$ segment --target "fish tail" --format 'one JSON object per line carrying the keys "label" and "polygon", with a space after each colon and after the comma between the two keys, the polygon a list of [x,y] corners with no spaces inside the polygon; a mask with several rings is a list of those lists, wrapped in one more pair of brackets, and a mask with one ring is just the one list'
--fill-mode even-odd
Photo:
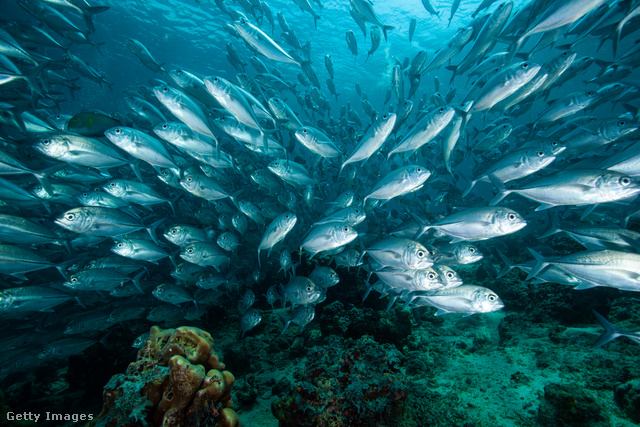
{"label": "fish tail", "polygon": [[622,336],[619,330],[604,317],[594,310],[591,310],[596,317],[602,326],[604,327],[605,331],[593,345],[593,348],[598,348],[619,337]]}
{"label": "fish tail", "polygon": [[387,41],[387,31],[395,29],[395,27],[393,26],[382,26],[382,30],[385,41]]}
{"label": "fish tail", "polygon": [[530,271],[526,279],[529,280],[534,277],[539,273],[546,267],[549,265],[549,262],[544,259],[540,254],[531,248],[527,248],[528,250],[536,260],[536,264],[534,266]]}

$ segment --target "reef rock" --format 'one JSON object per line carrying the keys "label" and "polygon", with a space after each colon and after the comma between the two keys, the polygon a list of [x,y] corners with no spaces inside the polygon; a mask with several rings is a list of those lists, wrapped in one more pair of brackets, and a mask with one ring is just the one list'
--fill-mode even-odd
{"label": "reef rock", "polygon": [[114,375],[104,388],[103,398],[104,406],[94,425],[99,426],[214,426],[219,427],[240,426],[239,418],[233,409],[230,393],[235,379],[230,372],[224,370],[224,364],[220,362],[216,353],[213,349],[213,339],[209,333],[194,327],[184,327],[163,330],[154,325],[151,329],[149,338],[138,353],[137,360],[129,365],[125,374]]}

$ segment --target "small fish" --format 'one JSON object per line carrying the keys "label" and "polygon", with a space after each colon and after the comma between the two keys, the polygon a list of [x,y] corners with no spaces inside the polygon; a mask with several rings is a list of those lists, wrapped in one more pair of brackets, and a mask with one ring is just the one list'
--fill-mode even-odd
{"label": "small fish", "polygon": [[241,330],[240,339],[244,338],[245,333],[252,329],[260,323],[262,319],[261,313],[257,309],[251,308],[245,311],[240,320],[240,332]]}
{"label": "small fish", "polygon": [[339,283],[340,279],[337,273],[332,268],[324,266],[316,266],[309,276],[309,279],[313,281],[317,285],[326,288],[333,286]]}
{"label": "small fish", "polygon": [[291,318],[287,318],[279,312],[279,314],[284,323],[283,329],[280,335],[283,335],[288,328],[291,323],[293,323],[300,326],[300,331],[302,331],[306,325],[310,323],[314,319],[315,315],[315,310],[313,306],[307,305],[300,305],[293,314]]}

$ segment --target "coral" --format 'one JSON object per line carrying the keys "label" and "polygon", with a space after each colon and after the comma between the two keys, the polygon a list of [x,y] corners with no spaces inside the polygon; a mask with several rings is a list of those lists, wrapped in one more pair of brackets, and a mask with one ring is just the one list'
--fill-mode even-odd
{"label": "coral", "polygon": [[368,307],[357,307],[350,304],[344,305],[340,301],[336,301],[324,307],[318,320],[323,336],[340,335],[352,338],[358,338],[364,335],[371,335],[375,341],[382,343],[390,343],[401,349],[412,332],[412,324],[413,312],[402,308],[402,304],[396,304],[391,310],[380,312]]}
{"label": "coral", "polygon": [[326,345],[312,348],[307,356],[307,362],[303,375],[290,392],[280,396],[272,405],[272,412],[279,421],[279,426],[345,426],[392,425],[392,421],[402,415],[408,390],[406,379],[399,369],[404,356],[390,344],[377,344],[372,338],[365,336],[355,340],[332,337],[333,342]]}
{"label": "coral", "polygon": [[614,398],[619,407],[623,409],[628,418],[635,423],[640,423],[640,379],[636,379],[625,383],[617,385],[614,392]]}
{"label": "coral", "polygon": [[607,425],[603,416],[603,410],[595,399],[588,394],[579,384],[550,384],[544,387],[544,399],[539,408],[537,421],[540,426],[584,426]]}
{"label": "coral", "polygon": [[154,325],[151,329],[149,338],[138,353],[137,360],[129,365],[125,374],[114,375],[104,388],[103,399],[104,403],[102,411],[95,422],[97,426],[240,426],[240,422],[231,402],[231,391],[234,381],[234,377],[219,360],[213,348],[213,341],[209,333],[193,327],[182,327],[164,330]]}

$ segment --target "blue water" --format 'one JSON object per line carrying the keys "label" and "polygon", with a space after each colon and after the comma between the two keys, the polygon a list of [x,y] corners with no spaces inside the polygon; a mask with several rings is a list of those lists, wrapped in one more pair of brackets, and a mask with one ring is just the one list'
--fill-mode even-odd
{"label": "blue water", "polygon": [[[579,291],[554,283],[534,283],[519,271],[495,278],[504,267],[499,251],[518,263],[532,259],[528,246],[552,258],[585,250],[566,236],[538,239],[558,216],[570,227],[622,226],[624,217],[639,208],[634,199],[600,205],[586,219],[580,217],[586,207],[556,207],[548,211],[536,211],[537,203],[512,194],[501,206],[511,206],[529,222],[517,234],[474,243],[484,255],[483,262],[455,268],[466,284],[487,287],[498,294],[506,307],[501,311],[464,317],[435,317],[433,308],[402,309],[402,300],[386,313],[388,299],[373,291],[366,302],[361,302],[369,276],[364,269],[336,267],[342,282],[326,291],[327,298],[315,307],[315,319],[303,330],[292,324],[281,338],[282,321],[278,315],[291,316],[292,310],[271,309],[264,299],[267,288],[289,280],[279,271],[278,256],[282,247],[290,248],[299,275],[308,275],[315,265],[330,265],[332,258],[296,254],[305,234],[343,190],[351,190],[363,198],[388,171],[414,162],[434,170],[425,187],[367,212],[366,222],[356,227],[361,236],[347,247],[354,250],[375,243],[409,217],[408,211],[434,222],[463,208],[486,207],[496,191],[489,183],[479,183],[467,198],[460,197],[470,178],[529,139],[529,129],[547,107],[547,101],[578,91],[601,89],[606,83],[587,83],[601,70],[597,64],[538,99],[527,112],[474,114],[455,152],[453,177],[445,172],[439,140],[407,159],[396,156],[386,163],[385,155],[418,120],[418,100],[425,98],[428,113],[434,109],[432,100],[438,79],[442,96],[454,87],[458,91],[452,103],[458,107],[475,80],[464,73],[451,82],[451,72],[443,67],[422,76],[413,112],[396,140],[385,143],[384,153],[357,167],[355,184],[347,186],[337,172],[342,161],[321,162],[284,131],[281,141],[295,160],[309,168],[320,181],[316,213],[309,213],[302,200],[302,188],[285,187],[297,196],[298,225],[268,258],[263,250],[261,276],[254,280],[256,248],[265,229],[252,222],[228,271],[233,283],[217,303],[203,302],[206,314],[199,319],[151,322],[144,315],[105,330],[82,335],[95,340],[95,345],[61,360],[41,359],[33,368],[12,370],[0,383],[9,406],[25,411],[38,408],[99,414],[103,384],[137,358],[131,342],[156,322],[165,327],[195,325],[210,332],[228,369],[236,375],[234,399],[244,425],[277,425],[271,403],[293,396],[321,414],[323,405],[303,398],[302,389],[319,391],[328,401],[345,392],[352,401],[372,388],[375,379],[360,373],[373,371],[367,360],[346,367],[336,362],[386,351],[385,366],[376,366],[394,386],[401,409],[386,395],[369,404],[380,418],[390,408],[399,412],[377,424],[361,413],[366,425],[634,425],[637,419],[638,346],[623,337],[597,351],[589,348],[603,331],[590,311],[595,308],[623,330],[636,330],[640,321],[637,292],[601,287]],[[276,63],[251,51],[241,39],[230,36],[222,27],[233,21],[211,1],[107,1],[108,11],[94,16],[95,32],[89,38],[100,47],[74,45],[68,50],[99,71],[112,86],[108,87],[81,77],[73,94],[67,92],[55,107],[36,109],[41,116],[96,111],[121,117],[131,113],[122,98],[142,86],[153,88],[159,79],[175,86],[168,74],[149,71],[125,45],[126,39],[137,38],[166,70],[183,69],[202,77],[219,76],[233,82],[238,71],[226,60],[226,42],[233,42],[250,76],[255,73],[248,59],[255,54],[270,68],[275,68],[302,93],[298,66]],[[396,108],[396,94],[387,105],[383,102],[391,87],[393,66],[425,50],[428,65],[460,27],[468,25],[480,1],[462,0],[449,26],[450,1],[432,1],[441,16],[430,16],[419,0],[376,1],[373,6],[382,23],[395,27],[365,63],[371,44],[370,23],[365,37],[350,15],[348,0],[310,4],[320,16],[315,29],[313,17],[290,1],[271,0],[275,29],[264,18],[261,28],[288,51],[275,13],[281,11],[302,44],[311,42],[311,62],[331,109],[326,115],[310,114],[290,92],[278,93],[299,116],[304,125],[315,126],[339,117],[341,108],[349,104],[360,116],[364,125],[355,128],[356,140],[368,129],[370,121],[362,109],[356,83],[379,114]],[[162,305],[150,295],[155,285],[171,281],[172,264],[166,258],[158,264],[146,263],[145,295],[122,300],[91,292],[79,306],[74,300],[46,312],[6,320],[0,339],[19,334],[40,337],[22,349],[36,355],[47,343],[46,334],[57,337],[74,317],[134,304],[150,309]],[[155,178],[153,168],[143,164],[144,181],[172,196],[182,194],[176,215],[166,207],[136,210],[146,224],[166,217],[161,228],[180,222],[196,225],[218,236],[224,230],[213,207],[181,190],[171,190]],[[593,166],[637,141],[637,131],[618,143],[562,158],[533,178],[579,165]],[[487,125],[504,119],[515,127],[510,145],[486,158],[468,149]],[[609,101],[586,113],[595,117],[597,126],[579,126],[572,135],[621,118],[637,124],[638,97],[623,102]],[[578,57],[592,56],[605,67],[614,60],[609,33],[589,36],[572,46]],[[241,312],[235,307],[247,288],[254,290],[263,321],[242,340],[238,339]],[[230,189],[244,191],[239,197],[285,209],[274,194],[266,194],[240,173],[224,171]],[[104,243],[69,254],[51,245],[28,248],[48,259],[87,259],[110,255],[111,238]],[[51,209],[2,207],[2,213],[32,218],[55,229],[52,221],[74,206],[53,203]],[[30,285],[60,287],[61,277],[54,269],[28,273],[26,283],[4,276],[1,289]],[[237,156],[245,171],[266,167],[273,159],[243,151],[226,138],[222,148]],[[0,128],[0,136],[17,141],[26,162],[32,161],[28,145],[41,138],[7,126]],[[546,65],[563,51],[557,47],[577,40],[560,34],[554,47],[545,48],[528,59]],[[2,19],[36,23],[14,0],[2,0]],[[353,369],[352,382],[331,389],[312,380],[348,372]],[[333,60],[338,101],[327,90],[324,57],[329,53]],[[619,52],[633,48],[639,26],[637,19],[628,22]],[[620,80],[630,94],[639,84],[637,68]],[[344,33],[354,31],[358,45],[357,59],[348,49]],[[128,166],[112,170],[113,178],[137,179]],[[7,178],[27,188],[37,183],[30,175]],[[346,132],[336,137],[350,155],[354,145]],[[62,50],[36,48],[37,52],[58,60]],[[201,207],[213,217],[211,222],[197,220],[194,212]],[[69,409],[55,398],[57,393],[67,400],[82,395]],[[528,52],[539,39],[538,34],[525,42],[520,51]],[[418,19],[412,43],[408,38],[410,19]],[[637,217],[631,216],[626,228],[638,231]],[[451,63],[457,65],[470,49],[471,42]],[[528,2],[515,0],[512,17]],[[498,43],[489,54],[508,49],[508,43]],[[256,19],[231,0],[226,5]],[[353,416],[342,414],[344,425],[352,425]],[[168,251],[179,254],[179,249],[163,240]],[[299,414],[300,408],[289,407],[282,413]],[[492,14],[499,1],[483,12]],[[563,120],[548,129],[562,128]],[[164,109],[169,121],[178,121]],[[405,94],[410,85],[405,75]],[[635,254],[638,247],[624,249]]]}

